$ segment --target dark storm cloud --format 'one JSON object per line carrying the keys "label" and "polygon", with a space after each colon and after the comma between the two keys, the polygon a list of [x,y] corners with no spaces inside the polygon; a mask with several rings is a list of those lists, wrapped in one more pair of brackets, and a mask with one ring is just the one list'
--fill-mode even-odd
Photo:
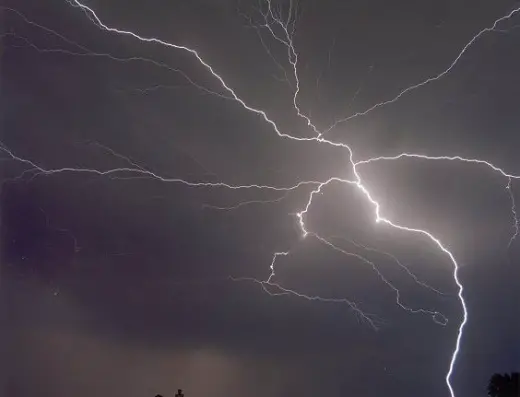
{"label": "dark storm cloud", "polygon": [[[278,198],[281,193],[196,189],[146,180],[121,180],[70,174],[2,185],[2,327],[4,351],[0,368],[8,392],[15,396],[153,395],[184,387],[188,396],[295,395],[447,395],[444,378],[461,314],[449,261],[430,242],[374,224],[372,209],[353,187],[330,185],[315,201],[307,222],[315,230],[326,236],[341,235],[394,253],[420,277],[449,295],[444,298],[416,286],[387,256],[368,254],[401,290],[404,302],[413,307],[434,307],[450,319],[447,327],[434,324],[428,316],[411,315],[395,305],[395,295],[367,265],[343,256],[310,239],[300,240],[291,213],[305,205],[304,191],[289,194],[282,202],[222,212],[209,209],[204,205],[231,206],[241,201]],[[324,179],[332,176],[351,177],[346,153],[337,149],[279,139],[265,122],[235,104],[195,90],[180,75],[140,62],[119,63],[102,58],[38,53],[20,40],[5,37],[2,64],[3,141],[18,154],[50,167],[74,166],[104,169],[127,165],[95,144],[99,142],[166,176],[200,180],[288,185],[303,179]],[[518,248],[505,249],[513,228],[506,182],[482,167],[406,160],[367,166],[361,172],[390,218],[430,230],[441,237],[460,260],[471,317],[454,382],[460,396],[483,393],[488,374],[517,367],[520,353],[511,348],[520,330],[517,313]],[[474,33],[511,8],[511,1],[476,4],[469,2],[305,2],[302,7],[295,43],[300,53],[302,90],[301,104],[323,127],[337,117],[366,108],[443,69]],[[393,105],[339,126],[329,136],[353,144],[358,158],[409,151],[482,157],[516,171],[518,58],[514,54],[520,35],[514,31],[485,35],[446,78],[406,96]],[[237,9],[250,14],[255,3],[225,1],[171,2],[92,2],[108,23],[195,47],[250,104],[266,109],[282,128],[300,137],[311,133],[291,110],[291,95],[257,37]],[[38,2],[7,4],[97,52],[153,58],[186,71],[198,83],[216,91],[220,86],[188,55],[101,32],[79,11],[58,0],[44,6]],[[381,329],[376,333],[344,305],[312,303],[289,297],[270,298],[255,284],[229,282],[227,275],[266,278],[273,252],[295,247],[291,257],[279,259],[276,272],[284,284],[312,295],[349,298],[380,319]],[[4,10],[5,26],[41,47],[74,49]],[[5,178],[20,174],[22,167],[1,164]],[[284,57],[284,47],[273,45],[273,54]],[[171,88],[138,91],[159,85]],[[81,249],[75,253],[74,238]]]}

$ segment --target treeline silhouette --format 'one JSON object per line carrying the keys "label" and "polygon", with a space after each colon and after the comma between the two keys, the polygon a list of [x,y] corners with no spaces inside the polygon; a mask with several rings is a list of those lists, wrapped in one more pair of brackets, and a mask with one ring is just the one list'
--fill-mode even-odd
{"label": "treeline silhouette", "polygon": [[[175,397],[184,397],[184,395],[181,389],[178,389],[177,394],[176,392]],[[164,397],[161,395],[157,395],[154,397]]]}
{"label": "treeline silhouette", "polygon": [[490,379],[488,386],[488,397],[520,397],[520,373],[517,372],[513,372],[509,374],[503,374],[495,373]]}
{"label": "treeline silhouette", "polygon": [[[520,397],[520,373],[516,372],[513,372],[509,374],[502,374],[496,373],[492,375],[489,381],[488,388],[488,397]],[[182,389],[178,389],[177,394],[176,392],[175,397],[184,397]],[[154,397],[164,397],[161,395],[157,395]]]}

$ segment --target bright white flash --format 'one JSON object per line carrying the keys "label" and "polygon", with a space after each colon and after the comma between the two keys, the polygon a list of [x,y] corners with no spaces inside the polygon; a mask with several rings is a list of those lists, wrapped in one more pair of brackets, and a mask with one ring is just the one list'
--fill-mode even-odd
{"label": "bright white flash", "polygon": [[[301,90],[298,68],[298,55],[293,40],[296,23],[296,3],[291,0],[289,10],[284,14],[281,9],[273,7],[271,0],[265,0],[259,10],[263,23],[254,27],[270,57],[283,72],[289,85],[293,89],[292,106],[298,117],[302,118],[315,135],[310,138],[282,132],[276,123],[262,110],[250,106],[202,56],[193,48],[168,42],[159,38],[142,36],[135,32],[106,25],[93,9],[77,0],[68,0],[71,5],[78,8],[98,27],[108,32],[131,37],[143,43],[150,43],[189,53],[220,85],[222,92],[216,92],[199,85],[185,73],[160,62],[140,57],[120,58],[108,54],[96,53],[66,38],[54,31],[30,21],[16,10],[7,9],[16,13],[27,22],[61,38],[81,51],[77,52],[60,49],[42,49],[21,38],[28,45],[41,52],[59,52],[71,55],[101,57],[120,62],[138,61],[145,62],[179,73],[191,84],[204,91],[235,102],[244,109],[257,115],[271,126],[279,137],[296,141],[313,142],[346,150],[354,176],[353,180],[333,177],[325,181],[302,181],[291,186],[275,186],[255,184],[237,185],[221,182],[190,181],[179,178],[169,178],[161,176],[139,165],[128,158],[106,148],[111,154],[127,162],[129,166],[104,170],[68,167],[49,169],[28,159],[20,157],[0,142],[0,150],[10,159],[23,163],[29,167],[17,178],[49,176],[64,173],[79,173],[92,174],[117,179],[148,178],[162,182],[177,183],[196,188],[261,189],[286,192],[280,198],[264,202],[280,201],[290,192],[302,188],[311,188],[306,205],[295,215],[303,238],[312,237],[339,253],[356,259],[369,266],[387,287],[394,291],[397,305],[408,312],[430,315],[436,323],[445,325],[449,319],[435,310],[412,307],[402,302],[400,292],[379,270],[375,263],[358,254],[350,252],[332,243],[331,238],[325,238],[310,230],[305,221],[315,198],[331,183],[339,183],[348,185],[355,189],[372,205],[375,222],[406,232],[424,236],[436,245],[449,259],[453,265],[453,277],[458,289],[458,296],[464,317],[458,328],[454,349],[445,378],[451,397],[456,397],[450,381],[457,361],[465,326],[468,320],[468,311],[463,295],[464,289],[459,277],[459,264],[447,246],[428,231],[407,226],[384,216],[379,203],[372,195],[361,176],[361,169],[365,165],[382,161],[396,161],[407,158],[423,161],[439,161],[462,162],[484,166],[508,179],[507,188],[511,199],[515,234],[511,237],[510,245],[518,234],[519,226],[511,184],[512,180],[520,177],[509,173],[487,161],[456,156],[431,156],[424,154],[404,153],[355,161],[353,149],[347,144],[326,139],[324,135],[341,123],[368,114],[374,110],[396,102],[407,93],[442,78],[450,72],[474,43],[484,34],[497,29],[498,24],[512,17],[520,11],[520,7],[514,9],[474,35],[445,69],[439,73],[404,89],[391,99],[380,102],[361,112],[339,119],[326,130],[320,131],[299,106],[299,97]],[[315,301],[347,304],[353,311],[376,329],[374,316],[363,311],[353,302],[345,298],[310,296],[285,287],[276,282],[275,266],[278,259],[289,256],[291,251],[280,251],[273,255],[268,279],[262,280],[247,277],[231,278],[236,281],[250,281],[258,284],[270,295],[291,295]],[[264,32],[287,51],[286,66],[274,57],[262,36]],[[409,276],[420,285],[433,291],[440,292],[421,281],[406,267],[390,254],[382,253],[392,257],[399,266],[406,270]],[[232,207],[213,207],[217,209],[231,209],[262,201],[248,201]],[[376,250],[351,242],[355,246],[371,252]]]}

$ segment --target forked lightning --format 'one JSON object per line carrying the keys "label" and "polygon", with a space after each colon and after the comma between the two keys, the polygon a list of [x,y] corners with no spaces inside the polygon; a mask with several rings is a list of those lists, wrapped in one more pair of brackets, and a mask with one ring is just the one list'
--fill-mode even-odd
{"label": "forked lightning", "polygon": [[[185,73],[160,62],[140,57],[120,58],[107,54],[94,52],[68,39],[56,32],[29,20],[16,10],[7,9],[16,13],[28,23],[59,37],[80,50],[76,52],[60,49],[42,49],[21,38],[28,45],[41,52],[59,52],[71,55],[102,57],[121,62],[137,61],[150,63],[181,74],[191,84],[199,89],[222,98],[234,101],[244,109],[257,115],[272,127],[278,136],[287,139],[332,146],[346,150],[354,177],[350,180],[334,177],[324,181],[302,181],[291,186],[274,186],[259,184],[235,185],[222,182],[189,181],[179,178],[166,178],[138,165],[128,158],[106,148],[110,153],[126,161],[130,166],[105,170],[69,167],[49,169],[28,159],[20,157],[4,145],[0,145],[0,149],[8,158],[25,164],[29,167],[17,178],[23,178],[29,174],[32,178],[63,173],[90,173],[115,179],[148,178],[164,182],[179,183],[196,188],[259,189],[288,192],[299,189],[310,188],[307,203],[296,215],[299,228],[303,237],[312,237],[336,251],[355,258],[371,267],[377,275],[395,293],[397,305],[409,312],[430,315],[436,323],[444,325],[448,320],[445,316],[434,310],[410,307],[402,302],[399,290],[382,274],[374,263],[361,255],[349,252],[309,229],[305,221],[316,195],[323,193],[323,189],[331,183],[345,184],[354,187],[372,205],[375,222],[406,232],[424,236],[436,245],[449,259],[453,265],[453,278],[458,288],[458,296],[462,309],[463,318],[458,328],[455,344],[445,379],[451,397],[456,397],[451,381],[468,317],[468,311],[463,293],[464,289],[459,277],[459,264],[446,245],[428,231],[407,226],[385,217],[378,202],[372,195],[361,176],[361,169],[364,165],[384,161],[398,161],[406,158],[423,161],[445,161],[470,163],[486,167],[507,179],[507,189],[511,199],[514,233],[508,245],[518,236],[519,225],[512,188],[512,181],[520,178],[485,160],[466,158],[459,156],[435,156],[413,153],[404,153],[355,161],[353,149],[347,144],[327,139],[323,136],[339,124],[370,113],[375,110],[394,103],[406,94],[444,77],[453,69],[468,50],[485,33],[496,30],[500,23],[511,18],[520,11],[520,7],[514,9],[477,33],[466,43],[448,66],[437,74],[404,89],[392,98],[378,103],[363,111],[339,119],[322,132],[299,107],[299,97],[301,90],[298,67],[298,55],[293,40],[296,23],[297,3],[291,0],[285,17],[280,7],[275,10],[271,0],[266,0],[258,10],[263,23],[255,26],[264,47],[278,68],[283,70],[287,81],[292,89],[292,105],[298,117],[303,118],[313,134],[311,138],[283,132],[265,111],[250,106],[202,56],[193,48],[172,43],[156,37],[144,37],[132,31],[108,26],[92,8],[77,0],[68,0],[71,5],[79,9],[98,27],[108,32],[131,37],[145,43],[153,43],[173,49],[187,52],[214,77],[220,85],[222,92],[215,92],[197,84]],[[365,313],[353,302],[345,298],[331,298],[307,295],[284,287],[275,281],[275,267],[277,259],[290,255],[290,250],[273,254],[268,279],[262,280],[247,277],[231,278],[236,281],[249,281],[259,284],[269,295],[292,295],[311,300],[347,304],[354,311],[375,328],[373,315]],[[291,73],[275,57],[262,37],[263,32],[267,33],[274,42],[285,47],[287,54],[285,61]],[[421,281],[394,257],[386,253],[382,253],[390,256],[420,285],[436,292],[440,292]],[[232,207],[212,207],[228,210],[263,201],[248,201]],[[370,251],[376,250],[354,243],[358,247]],[[284,199],[285,195],[277,199],[265,202],[275,202]]]}

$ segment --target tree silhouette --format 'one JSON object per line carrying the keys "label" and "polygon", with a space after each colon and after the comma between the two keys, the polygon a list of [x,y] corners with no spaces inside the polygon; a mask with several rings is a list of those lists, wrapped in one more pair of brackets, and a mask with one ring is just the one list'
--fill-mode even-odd
{"label": "tree silhouette", "polygon": [[[182,389],[178,389],[177,394],[176,393],[175,397],[184,397],[184,395],[182,391]],[[163,396],[159,394],[154,397],[163,397]]]}
{"label": "tree silhouette", "polygon": [[510,374],[501,374],[495,373],[490,379],[488,386],[488,396],[493,397],[520,397],[520,373],[514,372]]}

